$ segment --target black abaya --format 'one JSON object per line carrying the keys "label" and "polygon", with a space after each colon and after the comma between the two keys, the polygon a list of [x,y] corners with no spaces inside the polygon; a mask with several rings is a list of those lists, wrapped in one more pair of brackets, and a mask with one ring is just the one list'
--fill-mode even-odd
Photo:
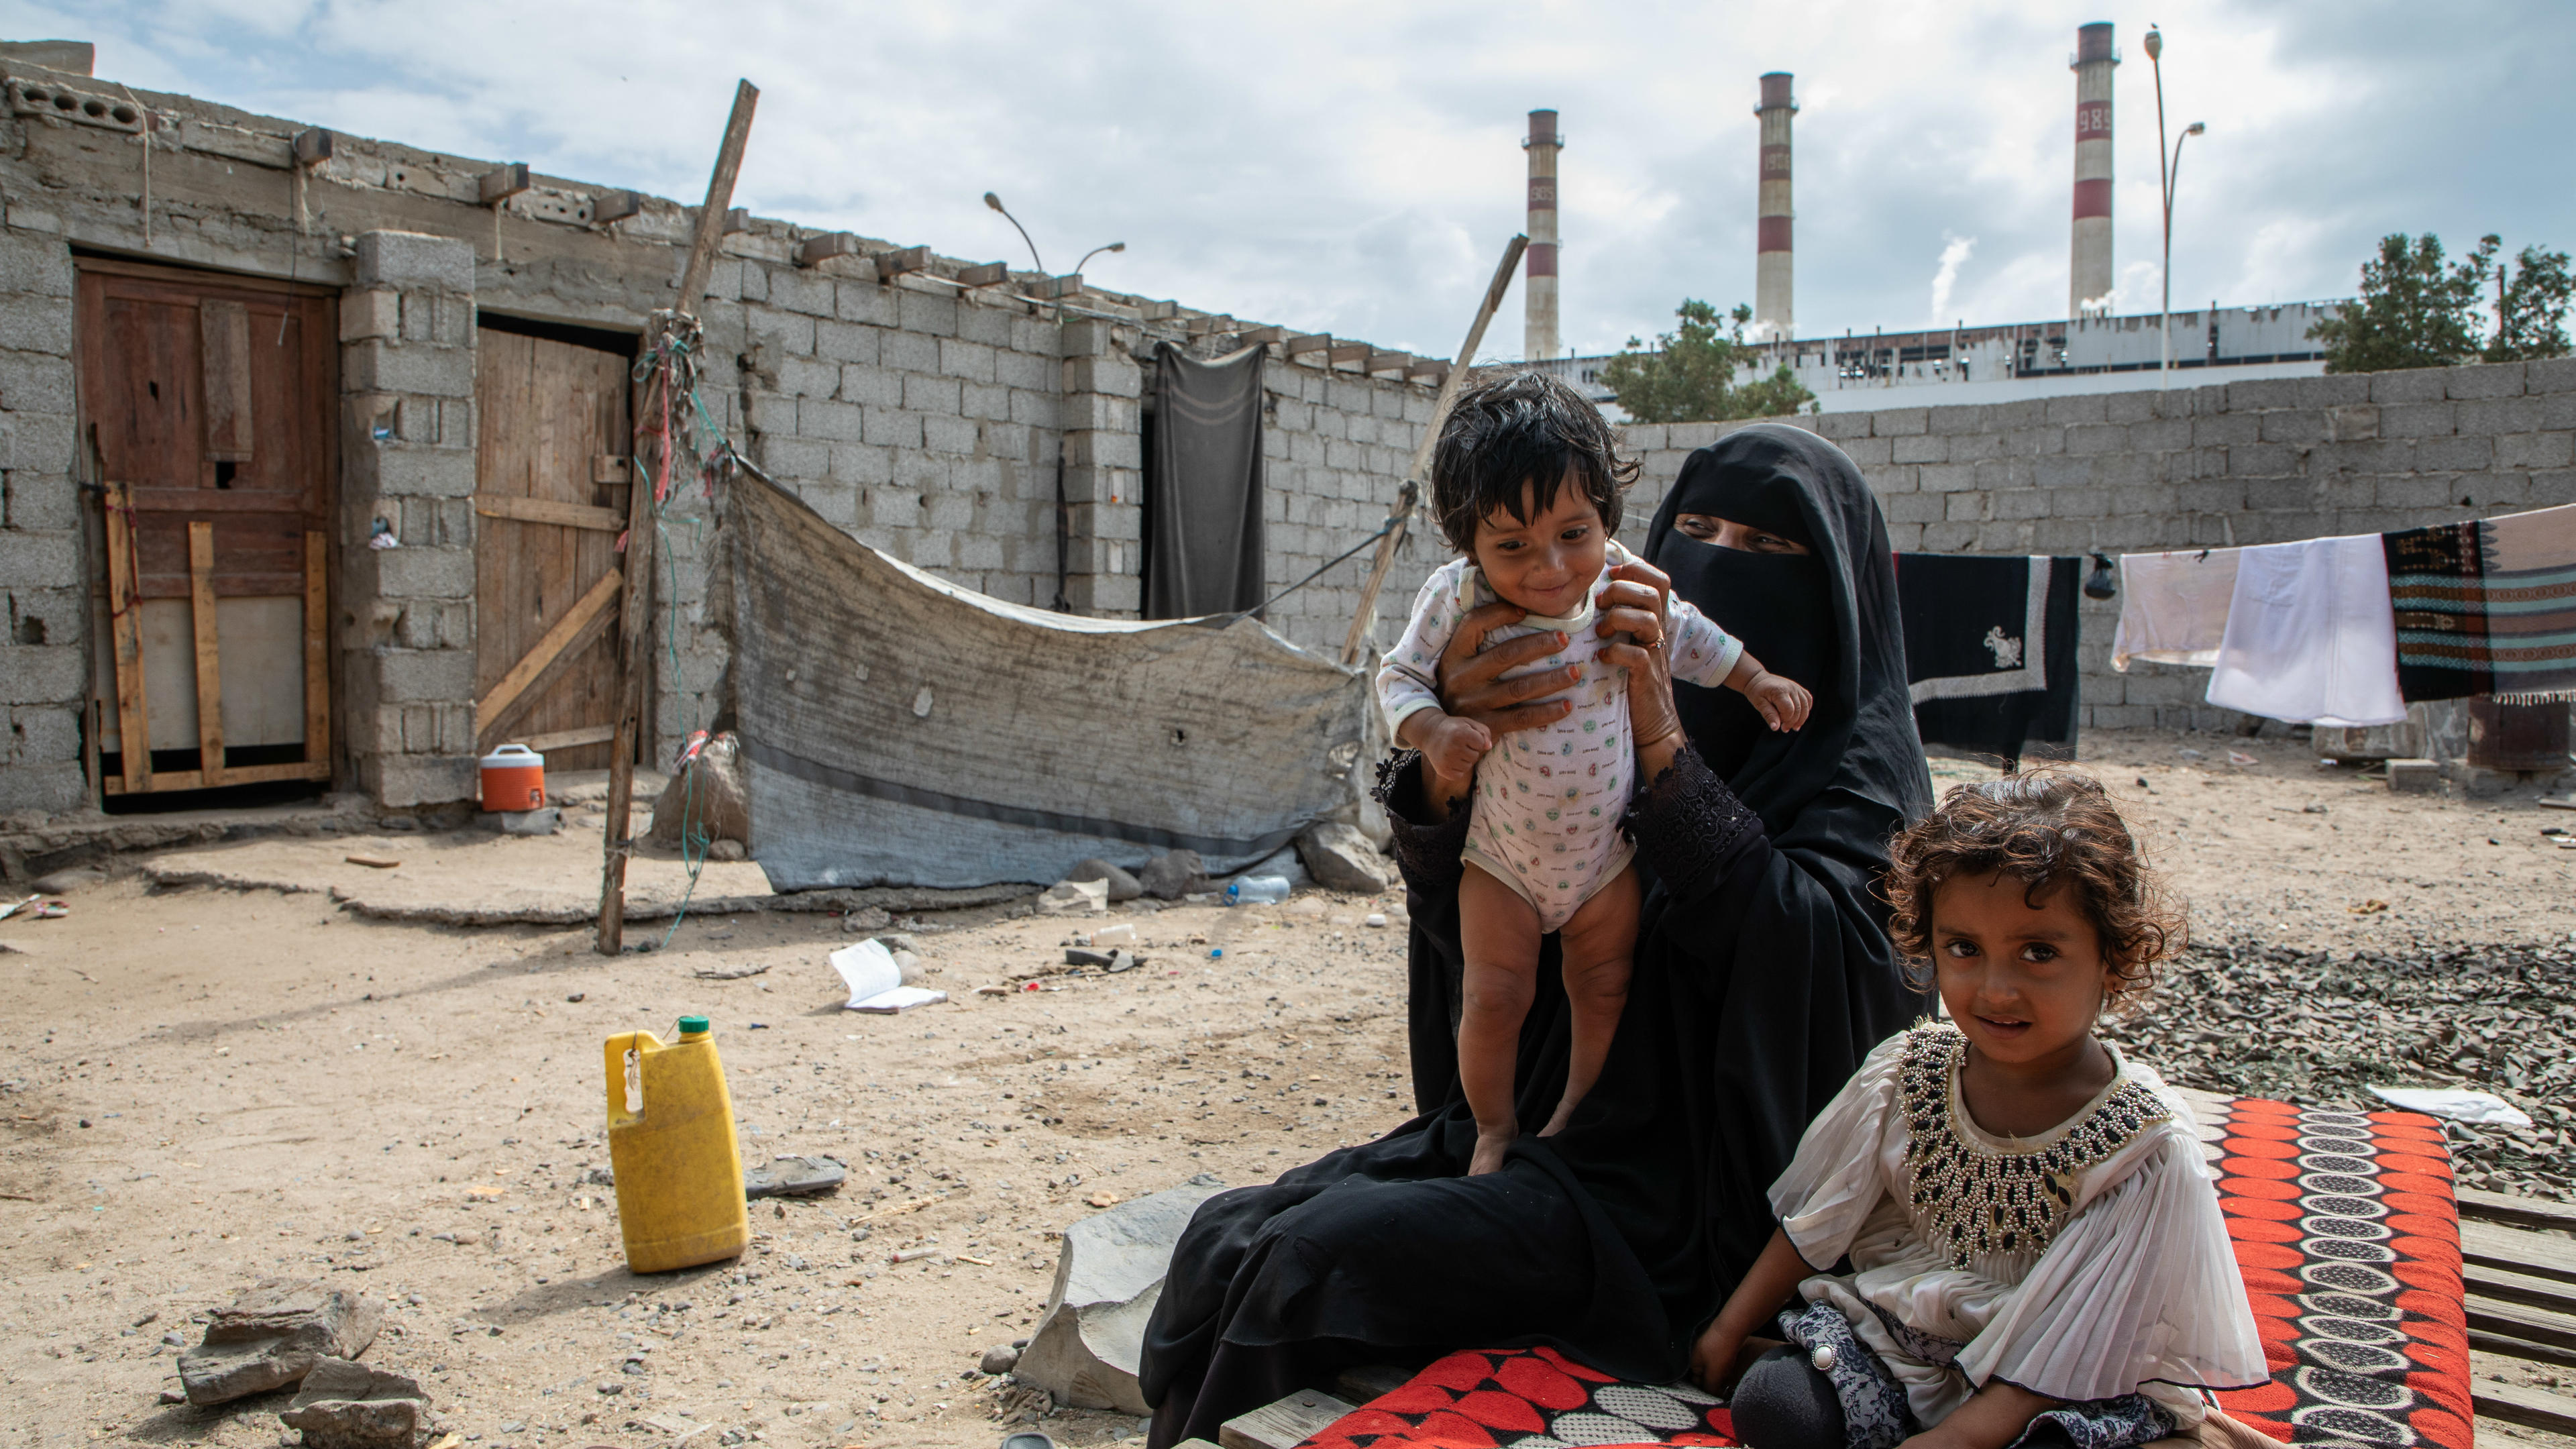
{"label": "black abaya", "polygon": [[[1685,715],[1695,746],[1725,750],[1725,780],[1689,751],[1642,792],[1625,821],[1649,881],[1629,997],[1604,1073],[1562,1134],[1520,1139],[1500,1173],[1463,1178],[1476,1132],[1457,1082],[1454,1041],[1459,970],[1456,887],[1466,815],[1427,825],[1417,767],[1400,759],[1385,792],[1412,904],[1410,1030],[1419,1117],[1383,1138],[1203,1203],[1182,1239],[1145,1338],[1141,1387],[1157,1411],[1150,1443],[1164,1449],[1356,1360],[1417,1361],[1454,1348],[1548,1344],[1621,1378],[1668,1381],[1684,1371],[1691,1341],[1760,1251],[1774,1226],[1765,1195],[1810,1120],[1874,1045],[1921,1009],[1888,942],[1874,885],[1891,831],[1929,806],[1929,781],[1908,704],[1888,544],[1875,502],[1841,450],[1797,429],[1757,424],[1693,455],[1650,532],[1648,557],[1774,668],[1807,670],[1817,709],[1797,735],[1753,739],[1722,711],[1741,696],[1695,701]],[[1739,599],[1750,559],[1673,532],[1676,510],[1733,516],[1793,510],[1802,537],[1816,542],[1810,607],[1763,613],[1778,596]],[[1567,1046],[1563,992],[1541,989],[1521,1033],[1516,1104],[1523,1121],[1545,1121],[1562,1087]],[[1544,989],[1556,971],[1552,937],[1540,966]]]}

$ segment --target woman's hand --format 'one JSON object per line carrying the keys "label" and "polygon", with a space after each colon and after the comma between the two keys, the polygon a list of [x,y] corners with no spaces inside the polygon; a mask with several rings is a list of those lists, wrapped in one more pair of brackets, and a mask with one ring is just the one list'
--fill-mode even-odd
{"label": "woman's hand", "polygon": [[[1557,697],[1577,683],[1579,675],[1574,665],[1507,679],[1501,676],[1549,656],[1568,642],[1562,633],[1543,632],[1485,647],[1485,638],[1495,629],[1523,621],[1527,611],[1499,601],[1476,609],[1463,616],[1437,666],[1441,709],[1449,716],[1483,726],[1490,739],[1555,722],[1571,712],[1572,700]],[[1454,804],[1463,804],[1472,790],[1473,768],[1460,775],[1438,771],[1426,758],[1427,807],[1435,821],[1447,819]]]}
{"label": "woman's hand", "polygon": [[1710,1393],[1727,1396],[1740,1375],[1739,1358],[1746,1343],[1745,1335],[1729,1330],[1722,1318],[1711,1322],[1695,1341],[1691,1357],[1690,1374],[1691,1380]]}
{"label": "woman's hand", "polygon": [[1627,669],[1631,723],[1641,784],[1655,779],[1671,764],[1685,740],[1672,695],[1669,655],[1669,576],[1643,561],[1632,561],[1613,570],[1613,582],[1601,593],[1601,617],[1597,629],[1606,641],[1601,657]]}

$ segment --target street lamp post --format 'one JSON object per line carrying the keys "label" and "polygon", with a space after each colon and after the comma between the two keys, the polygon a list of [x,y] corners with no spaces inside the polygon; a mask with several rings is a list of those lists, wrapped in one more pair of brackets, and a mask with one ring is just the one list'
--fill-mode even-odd
{"label": "street lamp post", "polygon": [[1007,210],[995,192],[987,191],[983,196],[984,203],[991,209],[1004,216],[1022,236],[1029,248],[1037,271],[1042,277],[1047,274],[1033,241],[1027,232]]}
{"label": "street lamp post", "polygon": [[2172,342],[2170,328],[2170,269],[2172,218],[2182,144],[2189,136],[2205,134],[2205,123],[2195,121],[2174,141],[2169,158],[2165,148],[2166,129],[2161,82],[2160,58],[2163,45],[2160,29],[2151,28],[2143,40],[2154,73],[2158,116],[2160,190],[2162,203],[2162,235],[2160,327],[2161,349],[2159,373],[2159,389],[2167,387],[2172,360]]}
{"label": "street lamp post", "polygon": [[1085,266],[1092,257],[1102,252],[1123,253],[1126,245],[1123,241],[1115,241],[1100,247],[1096,247],[1084,254],[1073,270],[1073,275],[1082,275]]}

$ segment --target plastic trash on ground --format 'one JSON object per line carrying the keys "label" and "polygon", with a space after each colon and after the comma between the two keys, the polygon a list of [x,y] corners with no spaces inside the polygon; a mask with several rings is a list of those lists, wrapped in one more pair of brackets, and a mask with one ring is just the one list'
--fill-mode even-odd
{"label": "plastic trash on ground", "polygon": [[2374,1095],[2402,1109],[2464,1122],[2519,1127],[2531,1126],[2534,1119],[2504,1100],[2490,1093],[2460,1089],[2392,1087],[2373,1085],[2369,1089]]}
{"label": "plastic trash on ground", "polygon": [[1231,906],[1276,903],[1288,899],[1292,891],[1291,883],[1281,875],[1238,878],[1227,885],[1224,895],[1225,903]]}
{"label": "plastic trash on ground", "polygon": [[947,992],[903,985],[901,967],[890,950],[879,940],[873,938],[833,952],[828,959],[850,992],[845,1009],[880,1014],[891,1014],[948,1000]]}

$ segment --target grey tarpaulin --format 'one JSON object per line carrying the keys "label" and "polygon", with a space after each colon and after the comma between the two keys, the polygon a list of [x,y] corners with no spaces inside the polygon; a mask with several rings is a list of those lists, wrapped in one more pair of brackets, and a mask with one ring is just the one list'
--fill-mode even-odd
{"label": "grey tarpaulin", "polygon": [[1157,344],[1154,403],[1144,484],[1145,617],[1169,619],[1252,610],[1265,596],[1262,479],[1263,375],[1267,348],[1254,346],[1213,362],[1197,361],[1169,342]]}
{"label": "grey tarpaulin", "polygon": [[932,577],[850,539],[782,489],[744,476],[729,498],[720,578],[710,592],[712,620],[732,641],[732,696],[749,782],[753,853],[777,890],[884,885],[963,887],[1014,881],[1049,884],[1086,856],[1134,867],[1161,848],[1193,848],[1219,873],[1251,864],[1349,802],[1368,709],[1364,677],[1287,643],[1257,621],[1141,623],[1060,615],[1002,602]]}

